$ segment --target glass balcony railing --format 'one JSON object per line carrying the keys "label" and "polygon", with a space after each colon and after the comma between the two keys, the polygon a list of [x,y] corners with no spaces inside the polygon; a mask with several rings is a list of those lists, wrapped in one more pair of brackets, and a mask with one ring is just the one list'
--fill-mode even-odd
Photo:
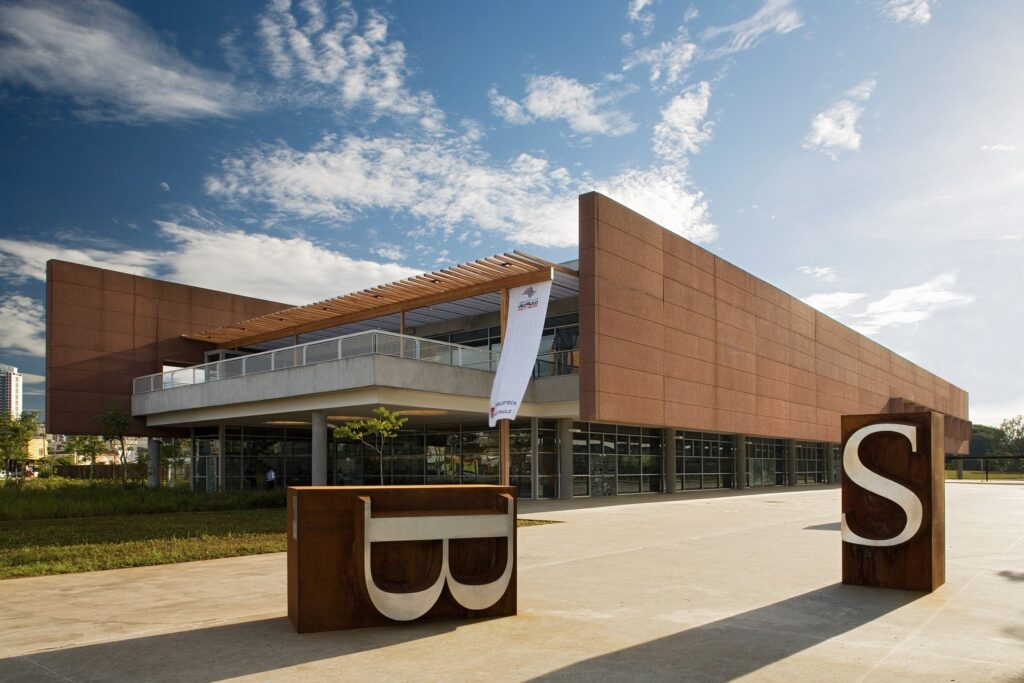
{"label": "glass balcony railing", "polygon": [[281,370],[289,368],[376,354],[410,359],[458,367],[492,371],[496,369],[499,353],[482,348],[467,347],[449,343],[381,331],[369,331],[250,355],[139,377],[134,380],[133,393],[140,394]]}
{"label": "glass balcony railing", "polygon": [[[216,381],[374,354],[398,357],[456,367],[495,371],[501,353],[480,347],[471,347],[383,331],[367,331],[321,341],[313,342],[135,378],[133,386],[133,394],[141,394]],[[539,354],[533,372],[534,378],[578,373],[578,351],[555,351]]]}

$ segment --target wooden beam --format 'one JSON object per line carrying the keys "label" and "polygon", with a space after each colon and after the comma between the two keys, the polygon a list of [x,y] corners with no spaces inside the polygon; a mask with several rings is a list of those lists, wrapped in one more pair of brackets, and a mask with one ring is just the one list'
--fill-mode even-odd
{"label": "wooden beam", "polygon": [[[392,315],[404,310],[409,310],[477,296],[497,291],[530,284],[540,281],[553,279],[554,273],[550,267],[543,267],[534,271],[518,272],[503,278],[491,279],[476,285],[468,286],[397,301],[393,300],[383,301],[379,306],[369,305],[357,311],[327,317],[286,327],[267,330],[256,326],[255,321],[245,323],[253,328],[248,330],[238,327],[240,335],[228,338],[212,339],[200,336],[182,335],[188,339],[216,342],[221,349],[244,346],[374,318],[385,315]],[[495,273],[487,273],[491,278]]]}

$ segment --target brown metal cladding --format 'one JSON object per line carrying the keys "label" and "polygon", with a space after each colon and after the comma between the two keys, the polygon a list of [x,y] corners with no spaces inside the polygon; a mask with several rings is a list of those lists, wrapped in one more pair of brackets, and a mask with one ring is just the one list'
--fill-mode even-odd
{"label": "brown metal cladding", "polygon": [[[109,404],[130,412],[133,378],[158,372],[166,362],[201,364],[204,352],[215,345],[180,338],[184,330],[229,324],[289,307],[285,304],[172,283],[51,259],[47,264],[46,367],[46,421],[49,432],[68,434],[98,434],[101,428],[96,418]],[[146,429],[143,420],[134,420],[132,434],[139,436],[177,436],[177,430]]]}
{"label": "brown metal cladding", "polygon": [[970,434],[967,393],[765,282],[602,195],[593,192],[580,197],[580,314],[581,346],[580,419],[789,438],[839,442],[841,414],[883,413],[894,396],[914,404],[916,410],[933,409],[947,414],[947,451],[966,453]]}

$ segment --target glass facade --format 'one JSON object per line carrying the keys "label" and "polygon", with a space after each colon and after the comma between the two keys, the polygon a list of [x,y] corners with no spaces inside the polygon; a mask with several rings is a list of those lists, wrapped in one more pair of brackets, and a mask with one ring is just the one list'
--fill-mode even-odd
{"label": "glass facade", "polygon": [[[546,317],[533,377],[544,377],[577,373],[579,365],[578,359],[579,316],[575,313]],[[466,331],[454,332],[431,336],[432,339],[473,347],[482,347],[494,351],[501,351],[500,328],[496,326]]]}
{"label": "glass facade", "polygon": [[747,437],[746,441],[747,457],[747,486],[751,488],[760,487],[785,486],[788,481],[787,461],[788,457],[788,448],[786,439],[778,439],[758,437]]}
{"label": "glass facade", "polygon": [[796,485],[813,484],[824,484],[829,482],[829,476],[827,469],[827,451],[833,446],[825,443],[817,442],[795,441],[796,453]]}
{"label": "glass facade", "polygon": [[663,492],[663,456],[661,430],[629,426],[597,423],[574,422],[572,427],[573,449],[573,496],[595,496]]}
{"label": "glass facade", "polygon": [[735,448],[735,438],[731,435],[712,433],[688,432],[676,432],[676,468],[677,490],[734,488]]}
{"label": "glass facade", "polygon": [[[358,442],[336,441],[328,432],[328,485],[380,485],[485,483],[497,484],[499,480],[498,430],[487,428],[486,423],[459,423],[448,425],[427,425],[402,430],[386,447],[382,457],[373,448]],[[193,487],[197,490],[216,491],[223,456],[223,489],[228,490],[253,490],[267,487],[267,470],[274,469],[276,487],[311,484],[312,447],[310,429],[227,426],[225,430],[224,454],[219,453],[218,428],[195,428],[193,442]],[[510,432],[510,478],[520,497],[531,497],[534,460],[533,427],[529,418],[513,422]],[[556,420],[538,420],[536,438],[538,493],[540,497],[557,497],[559,492]]]}
{"label": "glass facade", "polygon": [[[387,485],[499,483],[498,431],[480,422],[418,426],[404,429],[386,447],[382,458],[373,448],[358,442],[336,441],[328,434],[328,485]],[[267,487],[267,470],[274,469],[276,487],[311,484],[311,436],[310,429],[226,426],[222,454],[217,427],[195,428],[193,435],[192,479],[194,490],[251,490]],[[573,482],[573,496],[595,496],[652,493],[665,491],[662,430],[604,423],[572,422]],[[540,498],[560,497],[558,421],[521,419],[512,423],[510,431],[510,480],[522,498]],[[676,430],[676,490],[681,491],[736,488],[736,435],[725,434]],[[788,485],[788,440],[747,436],[747,488],[784,486]],[[840,478],[839,446],[831,443],[795,441],[797,485],[838,483]],[[832,471],[827,470],[831,451]]]}

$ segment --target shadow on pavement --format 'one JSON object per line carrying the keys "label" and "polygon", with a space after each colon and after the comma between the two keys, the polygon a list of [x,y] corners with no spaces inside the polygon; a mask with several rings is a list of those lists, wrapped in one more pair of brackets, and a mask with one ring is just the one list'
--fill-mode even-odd
{"label": "shadow on pavement", "polygon": [[841,526],[840,522],[833,522],[831,523],[827,523],[816,525],[804,527],[805,530],[839,531],[841,530]]}
{"label": "shadow on pavement", "polygon": [[[593,680],[671,680],[728,681],[750,673],[861,626],[916,600],[925,594],[906,591],[868,588],[835,584],[811,592],[645,643],[579,662],[536,679],[548,681]],[[813,681],[814,673],[808,673],[808,679]]]}
{"label": "shadow on pavement", "polygon": [[187,681],[205,682],[268,672],[283,668],[376,649],[441,634],[473,622],[435,622],[387,628],[360,629],[298,635],[286,617],[281,617],[42,652],[0,660],[0,681]]}

